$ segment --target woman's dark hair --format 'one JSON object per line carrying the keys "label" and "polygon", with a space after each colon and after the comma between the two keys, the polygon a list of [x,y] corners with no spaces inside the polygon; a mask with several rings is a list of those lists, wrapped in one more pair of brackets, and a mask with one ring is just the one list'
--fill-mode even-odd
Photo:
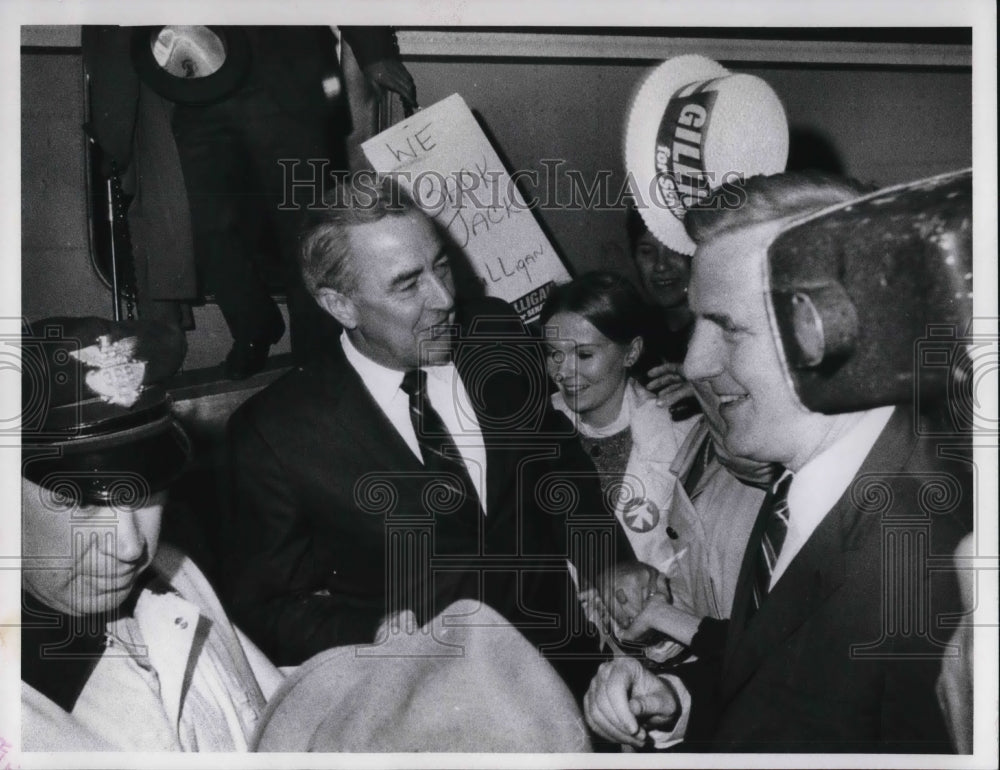
{"label": "woman's dark hair", "polygon": [[649,309],[635,286],[625,276],[605,271],[593,271],[581,275],[569,282],[556,286],[547,297],[540,314],[540,320],[543,325],[559,312],[570,312],[582,316],[607,338],[619,344],[628,344],[636,337],[642,337],[646,331],[649,318]]}

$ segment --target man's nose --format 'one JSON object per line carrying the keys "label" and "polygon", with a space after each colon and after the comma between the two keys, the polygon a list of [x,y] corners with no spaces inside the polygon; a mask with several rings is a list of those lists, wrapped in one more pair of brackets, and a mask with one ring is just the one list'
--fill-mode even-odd
{"label": "man's nose", "polygon": [[121,562],[137,562],[143,558],[147,547],[145,536],[138,522],[139,511],[131,509],[126,509],[117,511],[117,523],[115,535],[115,557]]}
{"label": "man's nose", "polygon": [[428,302],[429,306],[437,310],[450,311],[454,305],[454,293],[450,285],[450,281],[442,278],[435,274],[431,274],[430,279],[430,294]]}
{"label": "man's nose", "polygon": [[690,381],[700,381],[709,379],[722,372],[722,360],[720,344],[717,333],[708,323],[701,321],[696,321],[695,328],[689,343],[687,353],[683,363],[683,376]]}

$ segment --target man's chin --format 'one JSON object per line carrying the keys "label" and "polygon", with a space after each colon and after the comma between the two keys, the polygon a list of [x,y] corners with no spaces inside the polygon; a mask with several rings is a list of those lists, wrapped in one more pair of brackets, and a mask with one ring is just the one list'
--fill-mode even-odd
{"label": "man's chin", "polygon": [[419,357],[421,366],[429,366],[442,365],[450,362],[452,358],[454,339],[447,331],[448,327],[440,327],[441,333],[436,334],[432,332],[419,341]]}
{"label": "man's chin", "polygon": [[43,597],[37,597],[46,605],[69,616],[78,617],[110,615],[116,612],[129,596],[130,590],[126,591],[83,595],[85,596],[75,595],[70,598],[60,598],[54,599]]}
{"label": "man's chin", "polygon": [[732,456],[750,459],[747,453],[752,450],[747,441],[741,440],[742,436],[728,425],[723,437],[723,445],[726,451]]}
{"label": "man's chin", "polygon": [[449,363],[452,359],[450,346],[444,348],[437,345],[428,345],[422,353],[421,358],[421,366],[440,366]]}
{"label": "man's chin", "polygon": [[771,456],[775,454],[773,448],[761,444],[761,442],[754,442],[745,437],[743,441],[728,438],[724,443],[725,449],[732,457],[751,462],[769,464],[779,462]]}

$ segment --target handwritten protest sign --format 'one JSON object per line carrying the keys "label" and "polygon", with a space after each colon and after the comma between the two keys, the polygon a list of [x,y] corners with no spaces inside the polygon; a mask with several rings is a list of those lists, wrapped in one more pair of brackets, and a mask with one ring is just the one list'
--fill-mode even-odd
{"label": "handwritten protest sign", "polygon": [[361,145],[376,172],[394,174],[418,204],[447,230],[453,240],[465,253],[488,294],[509,301],[526,322],[536,318],[553,284],[569,280],[569,275],[504,166],[463,99],[456,93],[382,132]]}

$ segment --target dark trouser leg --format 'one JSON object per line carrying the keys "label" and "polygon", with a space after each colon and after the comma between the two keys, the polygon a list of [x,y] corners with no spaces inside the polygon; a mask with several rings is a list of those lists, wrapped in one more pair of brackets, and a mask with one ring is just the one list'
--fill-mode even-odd
{"label": "dark trouser leg", "polygon": [[[310,205],[321,205],[324,190],[330,183],[332,144],[343,139],[330,133],[325,115],[316,113],[284,114],[272,103],[271,109],[259,112],[245,122],[244,131],[254,159],[254,172],[265,197],[265,203],[276,231],[287,299],[293,357],[297,363],[302,363],[337,342],[341,331],[340,325],[320,307],[306,289],[300,273],[298,256],[299,238]],[[260,94],[261,101],[268,101],[268,96]],[[288,162],[299,161],[293,168]]]}
{"label": "dark trouser leg", "polygon": [[246,223],[242,221],[240,198],[248,189],[246,145],[240,139],[237,118],[226,102],[202,107],[177,106],[173,125],[189,200],[196,261],[203,291],[214,295],[234,339],[237,343],[272,342],[282,334],[283,322],[278,309],[252,261],[252,251],[246,241]]}

